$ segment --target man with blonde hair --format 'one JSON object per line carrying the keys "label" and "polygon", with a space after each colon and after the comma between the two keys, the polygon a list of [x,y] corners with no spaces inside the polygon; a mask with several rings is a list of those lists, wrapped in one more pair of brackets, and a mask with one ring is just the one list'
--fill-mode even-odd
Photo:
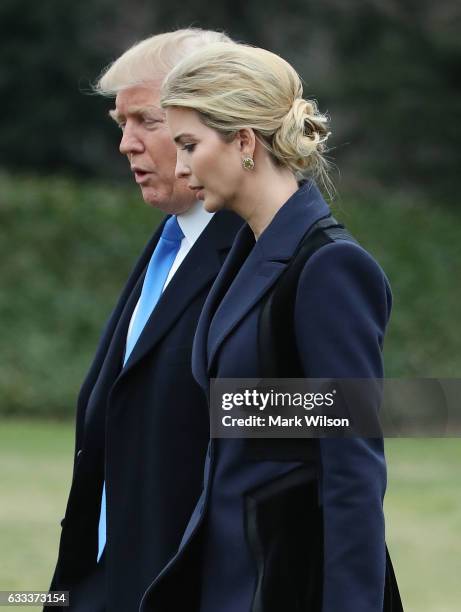
{"label": "man with blonde hair", "polygon": [[[71,488],[63,522],[57,565],[50,590],[70,590],[70,610],[77,612],[134,612],[140,608],[142,596],[178,550],[186,525],[202,489],[204,460],[209,437],[207,401],[191,374],[191,351],[196,325],[205,299],[242,222],[230,212],[206,213],[185,179],[175,179],[176,149],[170,138],[159,99],[162,81],[177,62],[194,50],[214,42],[230,40],[222,33],[193,29],[187,29],[153,36],[133,46],[104,71],[95,88],[99,94],[115,97],[115,108],[109,113],[122,130],[120,152],[125,155],[146,203],[168,215],[147,245],[136,264],[106,326],[78,400],[74,468]],[[190,572],[183,576],[179,570],[174,577],[174,588],[184,593],[184,602],[194,608],[188,594],[197,581]]]}

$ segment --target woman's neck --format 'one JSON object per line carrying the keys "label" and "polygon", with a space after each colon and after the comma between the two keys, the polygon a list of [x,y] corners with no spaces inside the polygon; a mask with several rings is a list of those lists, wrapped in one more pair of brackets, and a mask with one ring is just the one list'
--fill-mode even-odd
{"label": "woman's neck", "polygon": [[272,166],[263,168],[256,174],[247,178],[235,200],[230,208],[245,220],[251,228],[257,240],[270,223],[276,214],[288,199],[297,191],[298,187],[296,179],[290,170],[276,168]]}

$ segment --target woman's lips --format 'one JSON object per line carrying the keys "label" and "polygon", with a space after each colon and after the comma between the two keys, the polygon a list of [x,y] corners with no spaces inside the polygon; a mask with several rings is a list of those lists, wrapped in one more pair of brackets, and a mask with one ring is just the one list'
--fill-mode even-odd
{"label": "woman's lips", "polygon": [[196,196],[198,200],[203,200],[205,199],[204,188],[201,186],[197,186],[199,187],[190,187],[195,193]]}

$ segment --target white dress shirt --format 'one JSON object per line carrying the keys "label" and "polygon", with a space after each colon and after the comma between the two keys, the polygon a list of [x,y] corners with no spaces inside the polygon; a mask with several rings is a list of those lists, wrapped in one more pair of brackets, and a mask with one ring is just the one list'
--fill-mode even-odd
{"label": "white dress shirt", "polygon": [[[197,201],[189,210],[184,213],[177,215],[177,221],[184,235],[179,249],[168,275],[162,290],[162,293],[171,280],[192,247],[212,218],[215,213],[209,213],[204,210],[202,201]],[[132,314],[128,330],[128,337],[131,333],[132,325],[138,309],[139,300]]]}

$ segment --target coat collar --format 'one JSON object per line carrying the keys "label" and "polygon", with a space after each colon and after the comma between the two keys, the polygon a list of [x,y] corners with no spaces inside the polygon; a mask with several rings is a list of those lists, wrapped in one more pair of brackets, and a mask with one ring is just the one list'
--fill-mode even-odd
{"label": "coat collar", "polygon": [[219,349],[226,338],[256,303],[261,300],[286,268],[298,245],[310,227],[320,219],[330,215],[330,210],[314,183],[309,181],[302,184],[296,193],[282,206],[256,243],[248,225],[242,227],[205,304],[197,331],[193,354],[193,366],[194,374],[201,385],[206,389],[208,385],[208,379]]}

